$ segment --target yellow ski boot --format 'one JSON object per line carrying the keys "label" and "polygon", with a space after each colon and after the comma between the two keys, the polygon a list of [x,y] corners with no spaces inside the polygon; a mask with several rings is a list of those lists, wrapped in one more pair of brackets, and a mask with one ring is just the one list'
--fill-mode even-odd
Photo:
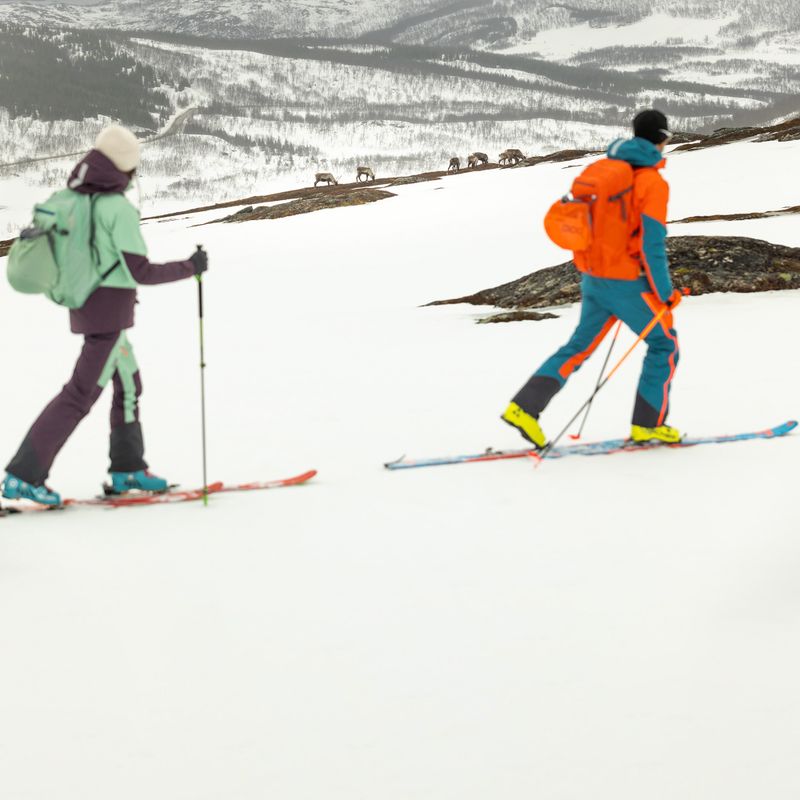
{"label": "yellow ski boot", "polygon": [[513,401],[505,411],[501,418],[505,422],[515,428],[523,437],[534,445],[536,449],[540,449],[544,448],[547,442],[546,438],[536,418],[526,412]]}
{"label": "yellow ski boot", "polygon": [[678,444],[682,439],[682,434],[676,429],[667,425],[663,425],[653,428],[632,425],[630,438],[633,443],[642,444],[657,442],[668,444]]}

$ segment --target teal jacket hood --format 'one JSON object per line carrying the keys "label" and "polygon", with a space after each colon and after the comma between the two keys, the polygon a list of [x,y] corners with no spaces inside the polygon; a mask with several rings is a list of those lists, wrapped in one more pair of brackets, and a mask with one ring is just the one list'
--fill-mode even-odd
{"label": "teal jacket hood", "polygon": [[607,151],[607,158],[626,161],[634,167],[657,167],[665,160],[662,152],[648,140],[638,137],[629,139],[619,139],[612,142]]}

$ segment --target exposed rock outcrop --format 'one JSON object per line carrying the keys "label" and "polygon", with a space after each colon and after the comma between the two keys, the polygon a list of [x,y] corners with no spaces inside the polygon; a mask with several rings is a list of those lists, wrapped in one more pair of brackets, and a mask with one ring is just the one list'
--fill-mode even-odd
{"label": "exposed rock outcrop", "polygon": [[794,206],[772,211],[710,215],[692,216],[677,220],[673,220],[668,224],[677,224],[714,221],[743,221],[791,215],[800,214],[800,206]]}
{"label": "exposed rock outcrop", "polygon": [[[792,248],[743,237],[694,237],[671,237],[667,243],[670,256],[672,277],[676,287],[689,289],[693,296],[716,292],[730,292],[743,293],[800,288],[800,248]],[[428,305],[459,304],[488,305],[509,309],[547,308],[580,301],[580,274],[570,261],[556,266],[540,270],[515,281],[459,298],[433,302]]]}
{"label": "exposed rock outcrop", "polygon": [[[322,197],[337,197],[364,190],[364,183],[354,182],[332,186],[308,187],[265,195],[257,195],[230,201],[187,209],[179,212],[172,212],[143,218],[143,221],[155,221],[187,216],[187,215],[242,206],[254,206],[258,204],[308,199]],[[371,190],[381,187],[389,188],[395,186],[435,181],[445,178],[457,178],[469,173],[465,169],[460,172],[435,171],[406,176],[379,178],[370,184]],[[500,169],[498,164],[486,164],[478,167],[474,172]],[[337,205],[356,205],[360,203],[341,202]]]}
{"label": "exposed rock outcrop", "polygon": [[478,324],[496,323],[518,321],[539,321],[547,319],[557,319],[558,315],[553,314],[549,312],[543,312],[518,310],[517,311],[507,312],[486,317],[478,320]]}
{"label": "exposed rock outcrop", "polygon": [[674,133],[670,143],[674,145],[692,143],[705,140],[710,137],[708,134],[704,134],[693,132],[688,132],[680,131]]}
{"label": "exposed rock outcrop", "polygon": [[721,128],[699,141],[687,143],[676,148],[677,151],[684,150],[693,150],[751,139],[759,142],[774,141],[786,141],[800,139],[800,118],[795,118],[773,126],[762,127]]}
{"label": "exposed rock outcrop", "polygon": [[[779,125],[763,128],[720,129],[710,136],[689,132],[676,133],[673,142],[682,144],[675,150],[686,150],[725,144],[745,139],[754,139],[758,141],[782,140],[800,137],[800,118]],[[362,185],[356,182],[336,186],[300,189],[266,195],[262,195],[193,208],[146,218],[146,220],[160,220],[220,209],[290,200],[298,200],[321,195],[343,195],[360,190]],[[455,171],[435,171],[406,176],[383,177],[370,184],[371,188],[397,186],[458,177],[468,174],[468,170]],[[574,161],[589,156],[602,154],[605,150],[584,150],[573,149],[559,151],[545,155],[528,157],[515,166],[506,167],[512,169],[531,167],[544,163],[554,163]],[[498,164],[482,164],[472,171],[501,169]]]}
{"label": "exposed rock outcrop", "polygon": [[566,161],[575,160],[592,155],[600,155],[605,151],[599,150],[564,150],[542,156],[532,156],[527,158],[518,165],[527,167],[532,166],[542,163],[556,163]]}
{"label": "exposed rock outcrop", "polygon": [[255,220],[277,219],[304,214],[326,209],[338,208],[368,204],[397,196],[391,192],[374,189],[362,189],[345,193],[331,194],[321,194],[275,205],[254,207],[250,206],[240,210],[234,214],[206,224],[212,224],[216,222],[243,222]]}

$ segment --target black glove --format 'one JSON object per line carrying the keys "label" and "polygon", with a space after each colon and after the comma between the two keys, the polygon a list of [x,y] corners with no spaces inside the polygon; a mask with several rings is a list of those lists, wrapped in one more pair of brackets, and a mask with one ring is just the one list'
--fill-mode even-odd
{"label": "black glove", "polygon": [[684,293],[679,289],[675,289],[672,293],[668,299],[665,304],[670,310],[674,309],[682,301],[684,297]]}
{"label": "black glove", "polygon": [[193,263],[195,276],[200,275],[208,270],[208,254],[203,250],[198,248],[189,260]]}

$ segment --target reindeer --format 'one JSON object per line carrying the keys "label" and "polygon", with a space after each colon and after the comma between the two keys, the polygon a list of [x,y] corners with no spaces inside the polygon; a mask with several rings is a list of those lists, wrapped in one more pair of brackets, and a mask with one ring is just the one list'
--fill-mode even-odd
{"label": "reindeer", "polygon": [[510,161],[515,165],[525,160],[525,157],[521,150],[515,148],[511,148],[506,151]]}
{"label": "reindeer", "polygon": [[475,152],[469,156],[469,166],[472,168],[476,168],[477,166],[487,164],[489,160],[488,155],[484,153],[480,152]]}
{"label": "reindeer", "polygon": [[459,172],[461,169],[461,159],[458,157],[454,157],[450,159],[448,168],[448,172]]}
{"label": "reindeer", "polygon": [[504,150],[499,156],[499,163],[501,166],[506,164],[510,162],[512,157],[509,150]]}
{"label": "reindeer", "polygon": [[316,173],[314,187],[316,188],[319,183],[326,183],[328,186],[333,185],[338,185],[338,182],[332,174],[328,172],[319,172],[321,173]]}
{"label": "reindeer", "polygon": [[357,169],[357,181],[361,183],[362,175],[366,181],[370,180],[375,181],[375,175],[373,171],[370,167],[360,166]]}

